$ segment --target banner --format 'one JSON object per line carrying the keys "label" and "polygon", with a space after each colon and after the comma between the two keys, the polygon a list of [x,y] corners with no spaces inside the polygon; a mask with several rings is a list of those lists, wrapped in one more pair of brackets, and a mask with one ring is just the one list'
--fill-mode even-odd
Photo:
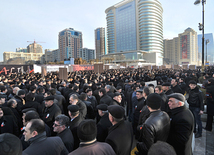
{"label": "banner", "polygon": [[31,73],[33,70],[33,65],[0,65],[0,74],[2,74],[6,75],[12,73],[29,72]]}
{"label": "banner", "polygon": [[72,65],[73,67],[73,71],[79,71],[82,70],[80,71],[85,70],[94,70],[94,66],[92,65]]}
{"label": "banner", "polygon": [[182,59],[187,59],[187,35],[183,36],[182,37]]}

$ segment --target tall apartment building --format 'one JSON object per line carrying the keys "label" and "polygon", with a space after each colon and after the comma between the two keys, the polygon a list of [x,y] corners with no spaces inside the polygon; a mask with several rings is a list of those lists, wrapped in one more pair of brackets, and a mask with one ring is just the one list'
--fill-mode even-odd
{"label": "tall apartment building", "polygon": [[27,53],[27,48],[16,48],[16,52],[20,52]]}
{"label": "tall apartment building", "polygon": [[42,46],[36,43],[35,44],[35,40],[34,43],[31,44],[27,46],[27,53],[43,53],[43,51]]}
{"label": "tall apartment building", "polygon": [[[162,65],[163,58],[162,53],[163,55],[163,23],[162,19],[163,9],[161,3],[157,0],[123,0],[123,1],[112,6],[106,9],[107,31],[108,53],[112,56],[115,62],[130,62],[149,63],[153,63],[157,65]],[[124,60],[119,59],[123,56]]]}
{"label": "tall apartment building", "polygon": [[60,53],[59,49],[55,49],[57,50],[53,50],[52,53],[52,62],[59,62],[60,60]]}
{"label": "tall apartment building", "polygon": [[95,31],[95,47],[96,55],[96,59],[100,59],[99,60],[101,59],[101,55],[105,55],[106,54],[105,51],[105,28],[100,27],[102,28],[97,28]]}
{"label": "tall apartment building", "polygon": [[52,53],[53,49],[45,49],[45,61],[46,63],[51,62],[53,61],[53,57]]}
{"label": "tall apartment building", "polygon": [[82,58],[82,59],[87,61],[88,63],[89,61],[89,60],[97,58],[95,56],[95,50],[94,49],[82,48],[80,49],[79,50],[80,58]]}
{"label": "tall apartment building", "polygon": [[164,41],[164,58],[165,64],[171,64],[184,65],[186,64],[197,65],[199,64],[198,59],[198,55],[197,36],[197,32],[195,31],[191,28],[187,28],[184,32],[178,35],[178,37],[171,39],[172,40],[166,39]]}
{"label": "tall apartment building", "polygon": [[64,61],[64,59],[73,58],[78,58],[79,56],[79,49],[82,48],[82,32],[74,30],[73,28],[68,28],[60,32],[59,33],[58,38],[59,36],[58,42],[60,53],[60,61]]}
{"label": "tall apartment building", "polygon": [[[208,64],[214,64],[214,47],[213,34],[211,33],[206,33],[208,34],[204,34],[205,41],[204,42],[204,58],[205,60],[204,63],[206,60],[207,57],[207,61],[210,63]],[[202,56],[201,58],[202,50],[202,36],[200,33],[198,36],[198,50],[200,54],[199,60],[202,61]]]}

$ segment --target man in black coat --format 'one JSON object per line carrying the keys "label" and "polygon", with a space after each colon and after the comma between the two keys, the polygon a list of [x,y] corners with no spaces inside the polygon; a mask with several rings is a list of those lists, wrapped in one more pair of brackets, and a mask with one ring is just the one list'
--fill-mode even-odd
{"label": "man in black coat", "polygon": [[90,155],[88,154],[93,155],[116,155],[114,151],[110,145],[106,143],[101,142],[97,142],[96,140],[96,136],[97,132],[96,125],[95,121],[90,119],[88,119],[81,122],[78,127],[77,134],[80,141],[80,147],[69,154],[70,155]]}
{"label": "man in black coat", "polygon": [[191,155],[192,153],[192,139],[194,127],[194,117],[191,111],[184,105],[185,99],[185,98],[182,94],[178,93],[174,93],[168,96],[169,100],[169,103],[168,103],[172,113],[170,125],[170,129],[169,136],[167,142],[174,147],[175,151],[176,151],[177,155]]}
{"label": "man in black coat", "polygon": [[164,92],[163,93],[163,89],[161,85],[157,85],[155,88],[155,93],[156,93],[160,95],[162,99],[161,106],[161,111],[166,111],[164,112],[168,113],[169,116],[171,116],[171,111],[170,113],[171,109],[170,111],[168,103],[168,98]]}
{"label": "man in black coat", "polygon": [[69,99],[69,103],[72,105],[77,105],[79,107],[79,111],[82,118],[85,118],[87,113],[87,109],[86,104],[82,102],[76,94],[72,94]]}
{"label": "man in black coat", "polygon": [[176,79],[172,79],[171,82],[172,87],[171,88],[174,93],[179,93],[183,94],[183,92],[178,84],[179,81]]}
{"label": "man in black coat", "polygon": [[73,151],[74,141],[73,135],[70,129],[68,128],[70,120],[69,121],[69,117],[62,114],[60,115],[58,115],[55,119],[55,121],[53,127],[53,131],[57,133],[57,137],[58,135],[62,140],[69,153]]}
{"label": "man in black coat", "polygon": [[73,135],[74,139],[74,145],[73,150],[77,149],[79,146],[79,142],[80,142],[78,137],[77,134],[77,128],[79,125],[84,119],[85,118],[81,117],[79,110],[79,107],[76,105],[69,105],[68,108],[68,113],[71,119],[70,123],[69,124],[69,128],[71,131]]}
{"label": "man in black coat", "polygon": [[7,115],[4,116],[4,113],[2,109],[2,105],[0,105],[0,126],[1,124],[0,129],[0,134],[5,133],[9,133],[13,134],[17,136],[19,136],[19,130],[17,125],[14,120],[13,116]]}
{"label": "man in black coat", "polygon": [[55,117],[61,114],[61,110],[60,109],[54,102],[54,96],[49,96],[45,98],[44,97],[45,103],[45,107],[46,107],[44,111],[43,118],[44,122],[50,127],[51,131],[53,131],[53,124],[55,120]]}
{"label": "man in black coat", "polygon": [[212,131],[213,118],[214,114],[214,79],[212,78],[208,80],[208,84],[206,88],[207,108],[207,120],[205,130],[210,131]]}
{"label": "man in black coat", "polygon": [[105,89],[106,91],[108,96],[112,98],[112,100],[114,96],[114,92],[111,91],[111,87],[113,86],[107,85],[106,84]]}
{"label": "man in black coat", "polygon": [[147,154],[151,146],[158,141],[166,141],[168,137],[168,135],[170,128],[170,120],[168,114],[160,110],[161,103],[162,99],[159,94],[153,93],[149,95],[147,99],[147,106],[150,112],[150,114],[148,118],[147,118],[145,122],[141,127],[142,139],[140,143],[139,141],[137,144],[137,148],[139,152],[138,154],[140,155]]}
{"label": "man in black coat", "polygon": [[113,126],[111,127],[110,127],[108,135],[105,141],[107,143],[112,146],[113,149],[117,155],[130,155],[132,149],[133,135],[132,127],[130,123],[126,121],[124,121],[125,110],[122,106],[114,105],[110,105],[112,106],[108,106],[109,115],[109,119]]}
{"label": "man in black coat", "polygon": [[[189,83],[190,90],[189,91],[189,97],[187,101],[188,102],[190,111],[193,113],[195,122],[194,124],[195,124],[194,130],[195,134],[196,132],[195,138],[198,138],[202,136],[202,127],[201,116],[203,113],[204,108],[203,99],[203,94],[201,90],[199,90],[198,86],[197,88],[197,83],[195,81],[191,80]],[[197,134],[196,131],[196,122],[198,126],[198,129]]]}
{"label": "man in black coat", "polygon": [[46,137],[45,129],[45,125],[43,121],[40,119],[32,119],[27,125],[24,132],[25,140],[26,142],[27,140],[30,144],[30,146],[23,151],[23,154],[36,155],[40,154],[53,155],[67,155],[68,153],[68,152],[62,141],[60,137]]}
{"label": "man in black coat", "polygon": [[162,84],[163,91],[164,91],[166,95],[169,95],[173,93],[172,89],[171,88],[171,84],[168,82]]}
{"label": "man in black coat", "polygon": [[112,101],[113,102],[111,97],[106,94],[106,90],[103,88],[102,87],[99,91],[99,96],[101,97],[100,100],[100,104],[103,104],[112,105]]}
{"label": "man in black coat", "polygon": [[101,104],[97,106],[98,112],[100,117],[101,117],[97,125],[97,141],[101,142],[105,142],[106,136],[107,138],[109,128],[112,126],[111,122],[109,120],[109,115],[107,109],[108,105],[104,104]]}

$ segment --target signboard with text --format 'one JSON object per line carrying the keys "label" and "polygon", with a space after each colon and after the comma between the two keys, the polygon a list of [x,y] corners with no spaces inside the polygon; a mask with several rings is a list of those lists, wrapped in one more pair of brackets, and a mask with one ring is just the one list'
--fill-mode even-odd
{"label": "signboard with text", "polygon": [[33,65],[0,65],[0,74],[2,74],[6,75],[12,73],[29,72],[30,72],[30,73],[34,71],[33,69]]}

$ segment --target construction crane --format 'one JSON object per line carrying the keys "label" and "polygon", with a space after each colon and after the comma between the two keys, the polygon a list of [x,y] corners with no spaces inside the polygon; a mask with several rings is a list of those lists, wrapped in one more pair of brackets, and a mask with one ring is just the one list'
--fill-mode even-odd
{"label": "construction crane", "polygon": [[36,52],[35,49],[36,51],[35,44],[38,43],[47,43],[45,42],[36,42],[34,38],[34,41],[26,41],[29,42],[33,42],[33,50],[35,54]]}

